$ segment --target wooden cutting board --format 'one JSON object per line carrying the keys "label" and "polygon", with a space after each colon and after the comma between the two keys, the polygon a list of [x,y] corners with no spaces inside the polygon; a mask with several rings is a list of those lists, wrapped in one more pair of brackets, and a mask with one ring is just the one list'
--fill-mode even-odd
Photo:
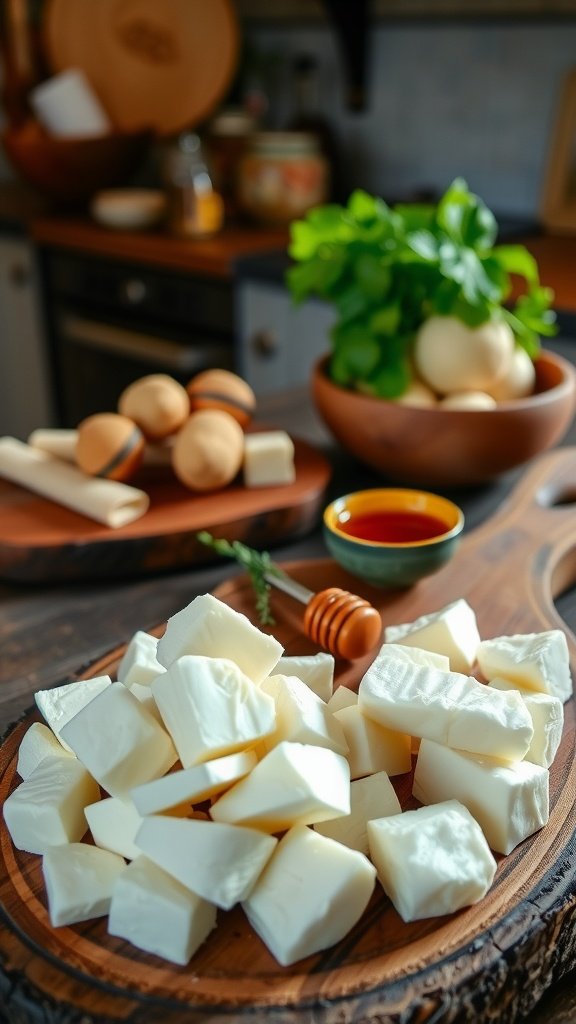
{"label": "wooden cutting board", "polygon": [[[0,931],[0,977],[9,1005],[45,1005],[46,1011],[29,1019],[72,1024],[105,1020],[160,1024],[242,1020],[272,1024],[454,1024],[516,1021],[521,1011],[528,1011],[552,979],[576,964],[576,723],[573,697],[566,705],[562,744],[550,773],[551,816],[547,825],[500,861],[495,882],[483,901],[454,915],[404,924],[379,886],[358,925],[340,944],[287,968],[280,967],[252,931],[239,908],[219,916],[219,923],[186,969],[174,967],[107,935],[105,919],[55,931],[49,926],[38,857],[15,852],[3,826],[0,831],[2,927]],[[381,592],[361,585],[329,560],[290,564],[284,568],[314,591],[332,583],[360,592],[380,608],[385,623],[405,622],[463,596],[475,609],[482,637],[562,627],[552,600],[576,575],[576,521],[571,503],[576,493],[576,448],[548,453],[529,468],[514,493],[493,519],[465,538],[451,565],[411,589]],[[300,607],[282,593],[274,595],[275,632],[290,654],[312,649],[299,630]],[[0,751],[0,796],[3,800],[18,781],[14,774],[18,745],[35,714],[29,712],[7,737]],[[253,594],[245,576],[235,576],[217,590],[218,597],[253,616]],[[362,663],[337,665],[337,680],[356,687],[369,659]],[[404,809],[413,806],[410,774],[394,780]],[[116,650],[91,668],[89,675],[115,671],[122,650]],[[576,665],[576,638],[566,629],[573,669]]]}
{"label": "wooden cutting board", "polygon": [[141,518],[118,529],[111,529],[73,511],[0,478],[0,578],[29,582],[53,582],[61,580],[115,578],[190,567],[213,559],[213,553],[196,539],[196,533],[203,529],[261,548],[304,535],[316,526],[332,470],[325,456],[306,442],[294,438],[296,478],[293,484],[271,487],[245,488],[239,479],[221,491],[205,493],[193,493],[180,484],[169,467],[145,467],[131,483],[150,494],[150,508]]}

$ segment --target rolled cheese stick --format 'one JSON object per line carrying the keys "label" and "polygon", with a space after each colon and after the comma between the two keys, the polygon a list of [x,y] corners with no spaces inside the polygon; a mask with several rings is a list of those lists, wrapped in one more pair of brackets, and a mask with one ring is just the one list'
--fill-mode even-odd
{"label": "rolled cheese stick", "polygon": [[73,429],[40,428],[33,431],[28,438],[28,445],[69,462],[75,463],[75,451],[77,439],[77,431]]}
{"label": "rolled cheese stick", "polygon": [[149,506],[149,496],[144,492],[120,482],[90,477],[64,461],[11,437],[2,437],[0,441],[0,476],[12,481],[59,504],[113,528],[121,527],[144,515]]}

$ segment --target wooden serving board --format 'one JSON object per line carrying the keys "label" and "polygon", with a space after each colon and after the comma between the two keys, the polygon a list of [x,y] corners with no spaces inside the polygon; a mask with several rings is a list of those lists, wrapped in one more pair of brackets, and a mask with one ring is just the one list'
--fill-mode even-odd
{"label": "wooden serving board", "polygon": [[[500,861],[494,885],[482,902],[453,915],[404,924],[379,886],[359,923],[341,943],[285,969],[279,966],[252,930],[239,907],[219,916],[219,924],[186,968],[175,967],[108,936],[104,919],[70,928],[51,929],[48,922],[39,858],[15,851],[3,825],[0,830],[2,927],[0,931],[0,972],[7,1006],[35,1006],[33,1020],[71,1024],[107,1021],[173,1024],[243,1020],[258,1024],[459,1024],[463,1022],[511,1024],[532,1007],[549,983],[576,964],[576,723],[573,697],[566,705],[562,744],[550,773],[551,815],[547,825]],[[385,624],[407,621],[463,596],[475,609],[482,637],[563,627],[552,600],[576,575],[576,520],[570,503],[576,495],[576,448],[544,455],[526,473],[511,498],[490,521],[465,538],[451,564],[414,587],[399,591],[379,591],[363,586],[328,560],[286,565],[290,574],[314,590],[334,584],[362,593],[381,609]],[[312,650],[299,631],[300,607],[283,594],[274,594],[275,634],[292,654]],[[19,741],[36,714],[30,712],[7,737],[0,751],[0,796],[4,798],[16,784],[15,767]],[[253,594],[245,576],[235,576],[217,590],[220,599],[253,616]],[[336,666],[338,681],[356,687],[369,660]],[[405,809],[413,806],[410,774],[393,780]],[[123,648],[94,664],[89,674],[114,673]],[[567,630],[572,666],[576,667],[576,638]]]}
{"label": "wooden serving board", "polygon": [[218,492],[194,493],[181,485],[168,467],[147,467],[131,482],[150,495],[150,507],[143,517],[118,529],[112,529],[21,487],[0,478],[0,578],[30,582],[51,582],[62,580],[115,578],[189,567],[213,559],[213,553],[196,539],[197,530],[205,529],[259,548],[290,540],[306,534],[316,525],[331,473],[329,462],[318,450],[301,440],[294,439],[296,479],[293,484],[248,489],[238,480]]}

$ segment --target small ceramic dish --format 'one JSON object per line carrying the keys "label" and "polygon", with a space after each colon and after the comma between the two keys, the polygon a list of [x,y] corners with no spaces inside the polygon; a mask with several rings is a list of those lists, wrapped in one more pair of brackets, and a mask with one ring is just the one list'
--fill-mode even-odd
{"label": "small ceramic dish", "polygon": [[90,205],[91,215],[97,222],[106,227],[119,230],[141,230],[157,225],[166,213],[167,201],[165,193],[159,189],[129,188],[100,190],[93,198]]}
{"label": "small ceramic dish", "polygon": [[336,499],[324,510],[323,523],[324,539],[329,552],[340,565],[352,574],[375,586],[386,587],[408,586],[440,569],[455,553],[464,525],[464,514],[458,506],[444,497],[424,491],[409,489],[377,488],[352,493]]}

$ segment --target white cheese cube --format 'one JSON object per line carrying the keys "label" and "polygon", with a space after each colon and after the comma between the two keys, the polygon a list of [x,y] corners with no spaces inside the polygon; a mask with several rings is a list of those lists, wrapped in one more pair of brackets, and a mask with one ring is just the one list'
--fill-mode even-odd
{"label": "white cheese cube", "polygon": [[150,685],[144,685],[137,683],[132,683],[128,690],[158,722],[159,724],[164,725],[160,712],[157,705]]}
{"label": "white cheese cube", "polygon": [[114,853],[83,843],[71,843],[66,845],[49,848],[44,854],[42,868],[46,889],[50,920],[53,927],[69,925],[107,915],[109,910],[114,885],[126,867],[123,858]]}
{"label": "white cheese cube", "polygon": [[573,693],[567,641],[564,632],[558,628],[538,633],[503,636],[482,641],[478,650],[478,662],[483,675],[489,681],[496,677],[502,677],[527,689],[550,694],[565,702],[571,697]]}
{"label": "white cheese cube", "polygon": [[296,478],[296,473],[294,459],[294,444],[287,432],[283,430],[272,430],[245,434],[243,472],[245,487],[254,487],[280,485],[293,483]]}
{"label": "white cheese cube", "polygon": [[452,913],[483,898],[492,884],[497,865],[479,825],[464,805],[454,799],[372,821],[368,825],[370,856],[376,867],[379,880],[402,918],[406,922]]}
{"label": "white cheese cube", "polygon": [[[378,653],[378,657],[383,658],[390,657],[396,659],[408,661],[414,664],[427,667],[436,668],[448,671],[450,670],[450,660],[447,655],[424,649],[418,647],[406,646],[400,643],[385,642],[381,647]],[[391,630],[396,627],[390,627]]]}
{"label": "white cheese cube", "polygon": [[459,599],[436,612],[422,616],[412,622],[386,627],[384,634],[385,642],[420,648],[445,655],[449,658],[451,669],[456,672],[469,673],[475,661],[480,640],[475,613],[464,599]]}
{"label": "white cheese cube", "polygon": [[177,759],[176,751],[169,736],[153,717],[121,683],[112,683],[74,716],[62,729],[63,737],[90,773],[111,796],[123,797],[137,784],[165,774]]}
{"label": "white cheese cube", "polygon": [[492,759],[454,750],[428,740],[422,740],[414,774],[413,794],[422,804],[431,804],[454,798],[465,805],[480,825],[491,848],[499,853],[508,854],[521,842],[546,824],[549,814],[549,774],[546,769],[526,761],[507,764]]}
{"label": "white cheese cube", "polygon": [[165,670],[156,658],[158,639],[146,632],[138,630],[132,637],[120,662],[117,672],[117,679],[130,689],[134,683],[144,686],[149,686],[155,677]]}
{"label": "white cheese cube", "polygon": [[3,807],[4,820],[13,842],[18,849],[42,855],[49,847],[79,841],[86,832],[87,827],[84,811],[85,806],[99,799],[100,794],[98,785],[76,757],[46,757],[23,782],[6,798]]}
{"label": "white cheese cube", "polygon": [[257,757],[253,750],[232,754],[186,769],[168,774],[162,778],[141,785],[131,791],[131,796],[135,806],[141,815],[155,814],[185,804],[195,804],[212,797],[226,789],[249,773],[257,763]]}
{"label": "white cheese cube", "polygon": [[333,689],[335,662],[334,656],[326,652],[319,652],[314,655],[290,656],[281,656],[273,672],[287,676],[296,676],[301,680],[319,697],[326,703],[332,697]]}
{"label": "white cheese cube", "polygon": [[331,698],[327,703],[327,709],[333,714],[345,707],[352,706],[358,703],[358,694],[347,686],[341,685],[334,690]]}
{"label": "white cheese cube", "polygon": [[153,682],[152,691],[163,720],[174,741],[182,764],[185,768],[247,747],[263,736],[272,733],[276,725],[274,701],[248,678],[233,661],[224,658],[184,655],[171,665],[167,671]]}
{"label": "white cheese cube", "polygon": [[377,657],[361,681],[359,688],[359,704],[365,714],[391,729],[421,738],[425,737],[455,748],[510,760],[520,760],[529,748],[533,734],[532,720],[518,693],[492,690],[472,677],[458,673],[423,667],[389,658]]}
{"label": "white cheese cube", "polygon": [[562,701],[557,697],[544,693],[522,689],[514,683],[496,677],[488,684],[492,688],[507,691],[513,689],[517,689],[531,716],[534,730],[533,739],[524,759],[548,769],[554,759],[561,741],[564,721],[564,711]]}
{"label": "white cheese cube", "polygon": [[375,886],[375,868],[363,854],[348,848],[305,827],[295,827],[283,837],[268,865],[242,906],[251,925],[279,963],[285,966],[331,946],[342,939],[357,922],[366,908]]}
{"label": "white cheese cube", "polygon": [[212,805],[211,813],[213,820],[241,824],[273,832],[283,831],[297,824],[310,824],[350,813],[350,778],[348,762],[343,756],[325,748],[297,743],[281,742],[259,762],[249,775],[237,784]]}
{"label": "white cheese cube", "polygon": [[130,799],[122,799],[114,797],[108,797],[85,807],[84,811],[94,842],[97,846],[118,854],[130,861],[141,853],[134,841],[142,820],[141,816]]}
{"label": "white cheese cube", "polygon": [[348,748],[342,727],[328,710],[326,704],[303,682],[297,677],[274,674],[263,681],[260,690],[272,698],[275,706],[276,720],[276,730],[266,741],[265,746],[269,749],[283,741],[287,741],[311,744],[331,749],[338,753],[347,754]]}
{"label": "white cheese cube", "polygon": [[45,690],[37,691],[34,696],[37,706],[46,721],[64,747],[71,752],[70,748],[61,735],[62,727],[82,708],[107,687],[111,684],[111,679],[107,674]]}
{"label": "white cheese cube", "polygon": [[28,729],[24,735],[18,750],[17,772],[22,779],[26,779],[45,757],[73,757],[72,752],[65,749],[49,727],[36,721]]}
{"label": "white cheese cube", "polygon": [[123,938],[138,948],[180,965],[186,965],[216,924],[216,906],[191,891],[141,854],[125,870],[119,878],[113,892],[108,923],[109,934]]}
{"label": "white cheese cube", "polygon": [[157,647],[157,656],[160,663],[166,668],[183,655],[199,655],[217,658],[227,658],[235,662],[245,674],[257,685],[271,672],[283,652],[283,646],[273,637],[264,633],[251,623],[245,615],[234,610],[209,593],[195,598],[191,603],[168,620],[166,630]]}
{"label": "white cheese cube", "polygon": [[315,824],[314,830],[325,836],[367,855],[369,854],[369,846],[367,824],[371,820],[401,813],[401,806],[392,784],[386,772],[382,771],[351,782],[350,791],[350,815]]}
{"label": "white cheese cube", "polygon": [[349,762],[351,779],[355,779],[378,772],[384,771],[391,776],[405,773],[411,770],[411,736],[391,730],[364,715],[359,703],[336,712],[334,716],[341,724],[348,747],[347,757]]}
{"label": "white cheese cube", "polygon": [[255,829],[209,821],[152,815],[144,818],[136,838],[137,845],[147,857],[196,894],[225,909],[246,898],[277,844],[277,839]]}

